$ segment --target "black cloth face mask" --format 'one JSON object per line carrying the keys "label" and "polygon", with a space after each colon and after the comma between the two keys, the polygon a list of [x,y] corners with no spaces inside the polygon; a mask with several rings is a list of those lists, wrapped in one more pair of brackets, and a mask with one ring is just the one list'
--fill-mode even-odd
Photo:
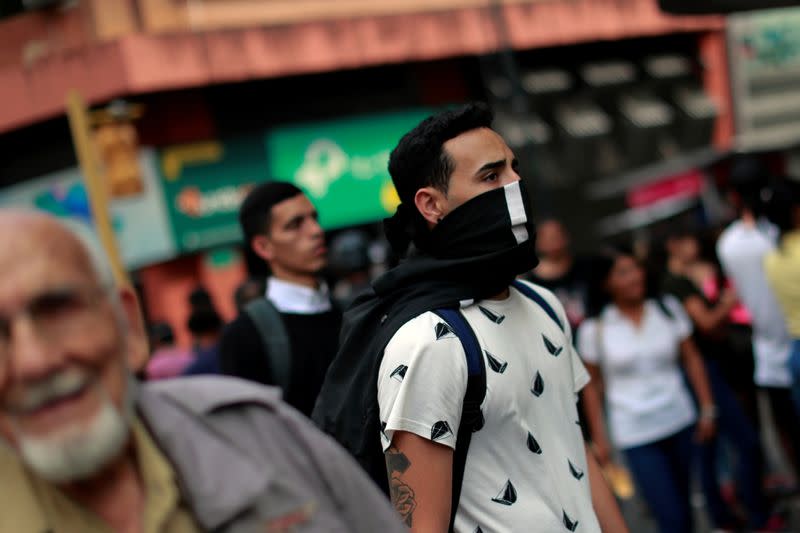
{"label": "black cloth face mask", "polygon": [[487,292],[507,287],[515,277],[534,268],[538,263],[535,248],[535,229],[524,184],[519,181],[476,196],[455,209],[432,229],[421,228],[418,214],[401,209],[385,223],[387,236],[396,252],[406,251],[412,237],[417,251],[409,255],[407,260],[374,284],[377,294],[389,292],[401,286],[423,281],[463,287],[460,292],[474,293],[478,296],[486,296]]}
{"label": "black cloth face mask", "polygon": [[531,220],[528,198],[523,183],[518,181],[479,195],[469,200],[444,217],[420,242],[422,250],[434,257],[444,259],[473,258],[511,249],[524,243],[535,239],[535,228]]}

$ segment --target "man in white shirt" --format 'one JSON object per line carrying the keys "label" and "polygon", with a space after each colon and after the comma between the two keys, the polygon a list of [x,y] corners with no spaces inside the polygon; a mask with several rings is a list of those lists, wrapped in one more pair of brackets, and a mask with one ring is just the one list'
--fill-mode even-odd
{"label": "man in white shirt", "polygon": [[755,364],[754,380],[756,385],[767,392],[778,427],[786,432],[792,443],[796,469],[800,465],[800,419],[793,408],[790,391],[792,378],[788,364],[791,342],[779,304],[768,282],[764,268],[765,257],[777,247],[778,229],[764,217],[769,214],[769,204],[764,199],[769,197],[769,190],[766,183],[767,173],[755,159],[747,158],[738,161],[732,172],[731,180],[734,188],[733,200],[739,212],[739,218],[728,226],[717,241],[717,252],[725,274],[731,279],[741,300],[752,316],[753,338],[752,342]]}
{"label": "man in white shirt", "polygon": [[[285,401],[306,415],[310,415],[329,364],[336,352],[342,314],[332,303],[327,287],[318,275],[328,262],[323,230],[317,220],[317,211],[303,192],[288,182],[269,182],[255,187],[247,196],[240,210],[240,220],[246,243],[269,267],[271,274],[267,281],[266,299],[272,304],[259,312],[248,312],[252,307],[252,303],[224,330],[220,345],[220,362],[223,373],[284,388]],[[265,332],[269,335],[281,334],[282,342],[268,346],[264,338]],[[266,323],[263,313],[272,313],[277,324]]]}
{"label": "man in white shirt", "polygon": [[[460,312],[476,336],[485,360],[486,394],[481,407],[481,423],[473,427],[460,494],[455,497],[454,457],[468,384],[468,368],[462,336],[430,309],[401,324],[386,346],[377,376],[377,398],[390,490],[395,507],[412,531],[446,532],[450,526],[456,533],[538,531],[622,532],[628,529],[591,453],[587,453],[577,421],[576,395],[590,379],[572,345],[571,332],[563,308],[551,292],[533,285],[511,285],[516,276],[532,268],[534,229],[514,155],[500,136],[490,129],[492,115],[485,106],[475,104],[428,118],[402,139],[391,156],[389,169],[403,204],[386,229],[395,250],[405,251],[407,236],[417,250],[406,262],[374,284],[378,299],[391,300],[393,294],[426,294],[449,291],[461,302]],[[544,307],[522,293],[532,290],[547,303]]]}

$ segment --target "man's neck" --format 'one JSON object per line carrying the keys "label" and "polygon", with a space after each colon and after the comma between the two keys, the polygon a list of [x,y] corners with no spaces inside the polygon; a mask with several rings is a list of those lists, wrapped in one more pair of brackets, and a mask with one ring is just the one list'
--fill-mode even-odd
{"label": "man's neck", "polygon": [[498,301],[507,299],[510,295],[510,291],[507,287],[505,290],[498,294],[494,296],[487,298],[489,300],[493,300]]}
{"label": "man's neck", "polygon": [[280,270],[274,270],[272,276],[276,279],[289,283],[306,287],[316,290],[320,287],[319,278],[315,275],[289,272]]}
{"label": "man's neck", "polygon": [[142,519],[146,499],[145,488],[137,467],[133,449],[130,445],[123,456],[91,479],[61,486],[62,491],[80,505],[90,510],[111,526],[111,530],[126,533],[140,533],[143,528]]}

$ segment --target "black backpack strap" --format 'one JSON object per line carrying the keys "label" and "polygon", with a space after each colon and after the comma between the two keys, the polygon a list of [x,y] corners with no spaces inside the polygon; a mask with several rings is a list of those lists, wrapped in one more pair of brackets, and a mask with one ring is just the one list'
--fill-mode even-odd
{"label": "black backpack strap", "polygon": [[566,331],[564,325],[550,304],[535,290],[520,280],[516,280],[512,282],[513,286],[524,295],[539,305],[558,326],[562,331]]}
{"label": "black backpack strap", "polygon": [[286,392],[290,382],[290,369],[291,353],[289,337],[279,312],[271,301],[266,298],[258,298],[244,306],[244,310],[254,323],[261,338],[266,353],[274,384]]}
{"label": "black backpack strap", "polygon": [[486,378],[483,354],[477,338],[473,330],[461,313],[454,309],[438,309],[433,312],[439,316],[452,328],[459,339],[464,349],[468,368],[468,381],[463,403],[462,415],[457,436],[453,462],[452,498],[449,531],[453,531],[455,517],[457,512],[462,488],[467,456],[472,434],[483,426],[483,416],[481,410],[486,391]]}

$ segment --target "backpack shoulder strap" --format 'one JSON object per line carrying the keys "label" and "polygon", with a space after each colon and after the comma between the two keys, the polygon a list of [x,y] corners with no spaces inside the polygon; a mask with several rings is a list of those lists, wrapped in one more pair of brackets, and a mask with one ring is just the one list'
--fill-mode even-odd
{"label": "backpack shoulder strap", "polygon": [[449,531],[453,532],[454,520],[458,509],[468,451],[473,431],[478,431],[484,423],[481,407],[486,394],[486,377],[483,353],[475,333],[459,310],[451,309],[438,309],[433,312],[444,320],[452,328],[459,339],[464,349],[468,368],[468,381],[463,403],[462,416],[457,435],[453,461],[453,479],[451,513]]}
{"label": "backpack shoulder strap", "polygon": [[534,289],[520,280],[513,280],[512,285],[524,295],[539,305],[545,312],[558,326],[563,331],[565,331],[565,327],[555,311],[549,303]]}
{"label": "backpack shoulder strap", "polygon": [[290,375],[290,364],[291,354],[289,338],[284,324],[279,312],[268,298],[258,298],[246,305],[244,310],[253,321],[261,338],[273,377],[275,385],[286,391],[289,385]]}

